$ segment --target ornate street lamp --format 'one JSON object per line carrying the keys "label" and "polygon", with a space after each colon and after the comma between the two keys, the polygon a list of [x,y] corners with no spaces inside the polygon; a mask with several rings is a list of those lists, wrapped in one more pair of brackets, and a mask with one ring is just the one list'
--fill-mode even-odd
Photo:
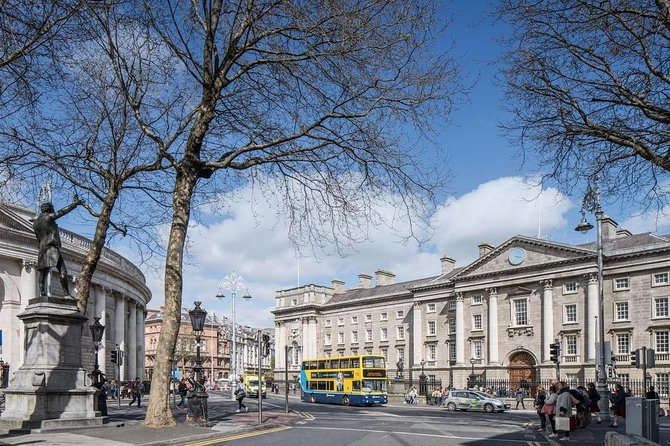
{"label": "ornate street lamp", "polygon": [[470,388],[474,387],[475,379],[475,373],[474,366],[476,362],[475,358],[470,358],[471,370],[470,380],[470,384],[469,386]]}
{"label": "ornate street lamp", "polygon": [[196,360],[193,369],[196,379],[195,386],[195,390],[189,398],[187,417],[187,421],[193,424],[204,426],[208,426],[208,421],[207,400],[208,396],[203,386],[204,380],[202,375],[203,370],[200,353],[200,348],[201,336],[203,335],[207,312],[200,307],[201,302],[197,301],[194,304],[195,308],[189,312],[193,333],[196,338]]}
{"label": "ornate street lamp", "polygon": [[[99,369],[98,355],[99,347],[102,341],[105,328],[100,322],[100,317],[94,317],[94,323],[89,326],[90,331],[94,346],[95,351],[94,360],[94,369],[92,373],[93,386],[101,391],[104,381],[101,377],[102,373]],[[100,393],[98,396],[98,409],[103,416],[107,416],[106,400]]]}
{"label": "ornate street lamp", "polygon": [[234,380],[231,387],[231,399],[235,399],[235,396],[232,392],[236,382],[239,378],[238,375],[236,347],[236,326],[235,299],[238,291],[244,290],[243,299],[248,300],[252,297],[249,292],[248,285],[244,278],[234,271],[223,278],[219,285],[219,290],[216,296],[217,298],[222,300],[225,296],[222,290],[227,289],[231,291],[232,309],[232,345],[231,368],[231,379]]}
{"label": "ornate street lamp", "polygon": [[424,369],[426,362],[423,358],[420,362],[421,368],[421,373],[419,377],[420,381],[420,385],[419,394],[425,396],[427,392],[427,384],[426,382],[427,378],[424,372]]}
{"label": "ornate street lamp", "polygon": [[604,214],[601,207],[598,183],[598,177],[597,174],[594,178],[593,187],[589,186],[583,198],[581,211],[582,219],[580,223],[575,230],[584,234],[595,227],[587,221],[585,217],[585,210],[594,214],[596,218],[597,268],[598,290],[599,318],[599,327],[600,363],[597,378],[597,390],[601,397],[600,402],[600,407],[601,415],[606,421],[609,416],[609,392],[607,386],[606,366],[605,343],[604,293],[603,290],[603,254],[602,231],[602,221]]}

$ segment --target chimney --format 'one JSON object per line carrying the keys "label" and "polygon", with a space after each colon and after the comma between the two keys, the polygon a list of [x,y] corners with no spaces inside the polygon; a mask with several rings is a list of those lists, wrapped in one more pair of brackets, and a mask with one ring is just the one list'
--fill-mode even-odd
{"label": "chimney", "polygon": [[454,268],[455,260],[445,255],[445,256],[441,257],[440,261],[441,263],[441,274],[446,274],[450,273],[453,269]]}
{"label": "chimney", "polygon": [[479,258],[483,257],[492,251],[494,248],[493,246],[486,242],[482,242],[478,245],[479,251]]}
{"label": "chimney", "polygon": [[345,282],[339,279],[335,279],[331,281],[332,287],[334,290],[334,294],[341,294],[345,292]]}
{"label": "chimney", "polygon": [[362,273],[358,275],[359,280],[359,284],[358,288],[361,289],[368,289],[372,287],[372,278],[373,277],[368,274]]}
{"label": "chimney", "polygon": [[395,283],[395,274],[387,270],[380,269],[375,272],[376,278],[375,277],[376,286],[380,286],[391,285]]}
{"label": "chimney", "polygon": [[601,232],[603,239],[612,239],[616,237],[617,223],[613,219],[606,215],[603,215],[601,219]]}
{"label": "chimney", "polygon": [[632,236],[632,234],[629,230],[625,229],[618,229],[617,228],[616,233],[617,238],[627,237]]}

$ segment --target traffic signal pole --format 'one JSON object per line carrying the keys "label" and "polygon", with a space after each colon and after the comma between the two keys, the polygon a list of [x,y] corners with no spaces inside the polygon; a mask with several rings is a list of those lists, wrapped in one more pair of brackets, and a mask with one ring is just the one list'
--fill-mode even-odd
{"label": "traffic signal pole", "polygon": [[648,347],[645,346],[641,347],[642,366],[643,376],[643,385],[645,394],[645,396],[648,389],[647,388],[647,348]]}

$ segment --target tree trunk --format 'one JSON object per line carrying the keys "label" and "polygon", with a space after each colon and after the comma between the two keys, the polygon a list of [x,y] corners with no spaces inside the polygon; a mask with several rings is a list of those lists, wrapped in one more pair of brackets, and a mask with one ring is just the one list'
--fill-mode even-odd
{"label": "tree trunk", "polygon": [[148,407],[144,424],[149,427],[168,427],[176,425],[171,410],[167,391],[170,379],[170,371],[180,326],[181,318],[183,278],[183,254],[190,215],[191,199],[197,180],[195,169],[184,169],[177,175],[173,197],[173,215],[166,255],[165,272],[165,300],[162,326],[158,342],[154,367],[154,372]]}

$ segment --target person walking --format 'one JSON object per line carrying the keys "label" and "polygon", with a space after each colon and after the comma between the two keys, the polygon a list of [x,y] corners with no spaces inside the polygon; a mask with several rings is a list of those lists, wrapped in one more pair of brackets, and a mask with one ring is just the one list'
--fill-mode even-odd
{"label": "person walking", "polygon": [[557,428],[557,432],[564,432],[564,437],[558,437],[558,440],[569,440],[570,428],[570,419],[572,415],[572,395],[570,392],[569,386],[563,381],[558,381],[558,397],[555,410],[556,416],[563,419],[567,418],[567,423],[561,419],[561,429]]}
{"label": "person walking", "polygon": [[555,422],[555,408],[558,400],[557,387],[556,385],[550,385],[549,390],[549,394],[544,403],[543,410],[544,414],[548,417],[550,424],[552,433],[548,437],[556,438],[557,436]]}
{"label": "person walking", "polygon": [[647,399],[659,399],[659,395],[658,394],[655,390],[654,386],[650,386],[648,391],[646,392],[645,397]]}
{"label": "person walking", "polygon": [[240,377],[238,382],[237,387],[234,393],[236,397],[238,404],[238,408],[235,413],[240,413],[244,407],[245,412],[248,412],[248,408],[243,404],[243,400],[246,396],[246,390],[244,384],[244,378]]}
{"label": "person walking", "polygon": [[544,387],[539,384],[536,389],[537,393],[536,392],[536,397],[534,403],[537,413],[540,418],[540,428],[537,430],[540,432],[544,432],[546,429],[546,417],[542,410],[546,400],[547,396]]}
{"label": "person walking", "polygon": [[141,388],[142,384],[139,377],[136,377],[135,380],[130,383],[130,392],[132,399],[129,404],[129,408],[137,400],[137,408],[141,407]]}
{"label": "person walking", "polygon": [[619,417],[625,417],[625,400],[626,396],[622,386],[619,383],[615,384],[614,392],[610,396],[610,400],[612,404],[612,418],[613,422],[609,427],[618,427],[618,421]]}
{"label": "person walking", "polygon": [[178,384],[178,393],[180,397],[180,400],[176,407],[183,408],[186,406],[186,399],[188,391],[186,381],[183,376]]}
{"label": "person walking", "polygon": [[519,408],[519,404],[521,404],[523,410],[524,409],[525,411],[525,406],[524,402],[525,390],[520,387],[519,387],[516,392],[515,397],[516,395],[516,407],[517,411]]}
{"label": "person walking", "polygon": [[596,423],[601,423],[602,422],[600,410],[598,403],[601,397],[596,388],[595,383],[591,382],[587,384],[587,392],[589,397],[590,403],[590,407],[589,407],[591,415],[596,417]]}

